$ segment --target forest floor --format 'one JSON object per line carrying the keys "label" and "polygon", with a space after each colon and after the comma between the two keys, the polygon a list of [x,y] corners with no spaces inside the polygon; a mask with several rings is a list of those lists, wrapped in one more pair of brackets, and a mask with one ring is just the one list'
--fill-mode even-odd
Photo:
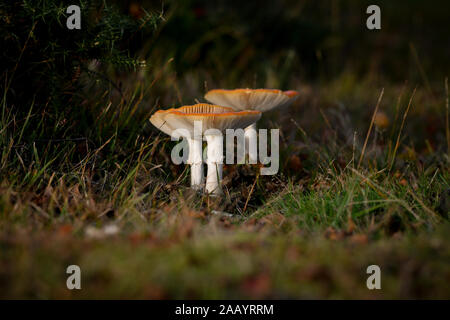
{"label": "forest floor", "polygon": [[[448,94],[443,85],[435,88],[432,95],[428,90],[405,85],[385,87],[381,98],[382,87],[347,76],[333,83],[299,87],[302,97],[288,109],[265,115],[258,125],[262,128],[280,128],[280,172],[273,176],[260,176],[258,166],[242,165],[224,166],[224,198],[217,199],[196,193],[188,188],[190,170],[184,165],[176,166],[170,162],[170,148],[175,143],[152,127],[146,119],[156,108],[147,108],[139,114],[143,97],[133,92],[126,101],[98,104],[90,135],[77,139],[47,140],[39,134],[40,128],[27,128],[30,119],[41,116],[31,109],[25,119],[12,119],[5,106],[0,131],[2,142],[0,189],[0,298],[136,298],[140,299],[197,298],[342,298],[369,299],[450,298],[450,227],[447,220],[450,207],[450,181],[448,139]],[[81,269],[81,290],[68,290],[66,285],[68,265],[78,265]],[[381,272],[381,290],[369,290],[366,285],[369,265],[379,265]]]}

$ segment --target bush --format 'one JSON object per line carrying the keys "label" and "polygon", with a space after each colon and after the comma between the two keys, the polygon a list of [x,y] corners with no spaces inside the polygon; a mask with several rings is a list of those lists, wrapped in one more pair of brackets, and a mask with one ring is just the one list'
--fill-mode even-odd
{"label": "bush", "polygon": [[[5,125],[5,115],[14,115],[22,118],[28,114],[31,105],[35,114],[43,114],[39,122],[52,121],[49,134],[54,134],[56,120],[62,113],[67,121],[72,121],[78,118],[86,118],[86,113],[90,110],[82,110],[77,103],[77,94],[80,84],[80,74],[84,72],[89,73],[90,78],[107,79],[103,73],[112,66],[116,69],[133,69],[141,62],[132,57],[136,52],[130,52],[129,48],[138,48],[140,43],[156,25],[158,16],[142,11],[133,16],[125,14],[115,7],[100,0],[81,0],[77,3],[73,1],[43,0],[36,1],[24,0],[1,2],[0,7],[0,44],[1,50],[0,57],[2,100],[2,125]],[[70,30],[66,27],[67,7],[72,4],[80,5],[81,11],[81,30]],[[94,61],[99,68],[94,71],[87,66]],[[78,131],[84,128],[76,127]]]}

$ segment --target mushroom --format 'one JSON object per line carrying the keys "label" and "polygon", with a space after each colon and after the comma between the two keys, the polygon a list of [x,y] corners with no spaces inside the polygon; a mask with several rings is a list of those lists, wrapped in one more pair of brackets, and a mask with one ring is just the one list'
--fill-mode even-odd
{"label": "mushroom", "polygon": [[194,105],[181,107],[177,109],[160,110],[154,113],[150,119],[151,123],[166,134],[173,136],[182,135],[188,140],[189,148],[189,154],[187,163],[191,165],[191,186],[197,189],[202,188],[204,180],[202,162],[202,138],[204,135],[208,145],[207,154],[207,163],[208,169],[205,188],[208,193],[218,194],[222,193],[220,184],[222,177],[223,155],[223,137],[222,132],[228,129],[232,129],[245,128],[258,120],[262,113],[258,111],[235,111],[231,108],[202,103]]}
{"label": "mushroom", "polygon": [[[255,110],[263,112],[289,105],[298,98],[298,92],[293,90],[285,91],[274,89],[236,89],[232,90],[220,89],[215,89],[205,93],[205,99],[212,103],[232,108],[235,110]],[[256,125],[256,122],[245,128],[245,137],[249,158],[249,163],[253,164],[257,163]]]}

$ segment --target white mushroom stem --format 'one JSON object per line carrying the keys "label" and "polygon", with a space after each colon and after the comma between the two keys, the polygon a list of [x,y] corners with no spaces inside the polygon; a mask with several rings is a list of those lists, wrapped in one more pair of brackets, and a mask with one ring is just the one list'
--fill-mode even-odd
{"label": "white mushroom stem", "polygon": [[221,186],[223,167],[223,135],[205,135],[207,142],[207,167],[206,190],[207,192],[216,195],[222,194],[222,190]]}
{"label": "white mushroom stem", "polygon": [[202,189],[204,184],[203,164],[202,157],[202,138],[188,138],[189,154],[187,162],[191,168],[191,187],[194,189]]}
{"label": "white mushroom stem", "polygon": [[257,148],[257,132],[256,123],[253,123],[253,124],[245,128],[245,138],[246,150],[248,150],[248,163],[251,164],[256,164],[257,162],[258,157]]}

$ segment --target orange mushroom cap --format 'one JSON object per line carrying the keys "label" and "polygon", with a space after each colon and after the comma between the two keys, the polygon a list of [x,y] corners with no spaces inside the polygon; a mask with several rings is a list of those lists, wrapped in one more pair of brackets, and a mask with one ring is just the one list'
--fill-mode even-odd
{"label": "orange mushroom cap", "polygon": [[258,120],[261,116],[261,111],[235,111],[231,108],[215,105],[202,103],[198,104],[180,107],[180,108],[164,110],[158,110],[151,116],[150,121],[153,125],[168,135],[172,135],[176,129],[183,129],[188,130],[192,137],[194,133],[194,122],[199,120],[202,124],[202,134],[209,129],[217,129],[221,131],[228,129],[232,129],[245,128]]}
{"label": "orange mushroom cap", "polygon": [[276,89],[236,89],[232,90],[222,89],[215,89],[205,93],[205,99],[215,104],[230,107],[236,110],[257,110],[263,112],[279,107],[288,105],[294,101],[295,101],[299,93],[293,90],[283,91]]}

